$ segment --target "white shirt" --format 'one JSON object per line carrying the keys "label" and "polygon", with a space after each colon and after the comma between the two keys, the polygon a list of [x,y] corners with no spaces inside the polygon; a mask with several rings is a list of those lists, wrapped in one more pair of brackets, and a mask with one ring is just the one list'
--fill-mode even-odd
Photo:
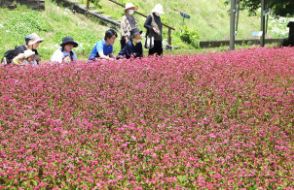
{"label": "white shirt", "polygon": [[[62,49],[60,48],[56,50],[52,56],[50,60],[52,61],[50,62],[53,62],[62,63],[65,57],[70,57],[70,53],[68,52],[62,51]],[[75,52],[71,51],[73,52],[73,57],[72,55],[73,61],[75,61],[77,60],[77,56]]]}

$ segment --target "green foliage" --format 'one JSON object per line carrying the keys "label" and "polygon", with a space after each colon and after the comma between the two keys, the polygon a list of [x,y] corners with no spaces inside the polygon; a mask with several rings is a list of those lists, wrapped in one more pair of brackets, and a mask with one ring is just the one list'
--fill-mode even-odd
{"label": "green foliage", "polygon": [[48,32],[52,31],[53,28],[52,27],[46,20],[41,18],[39,13],[33,12],[23,12],[25,13],[16,14],[12,17],[7,20],[6,21],[3,25],[5,29],[10,31],[15,34],[22,35],[27,35],[28,33],[37,32]]}
{"label": "green foliage", "polygon": [[[285,16],[294,15],[294,1],[292,0],[266,0],[265,3],[266,3],[266,7],[272,10],[273,13],[279,16]],[[255,13],[260,7],[261,5],[261,1],[259,0],[240,0],[242,8],[248,9],[251,13]],[[226,2],[227,4],[230,3],[230,0],[227,0]]]}
{"label": "green foliage", "polygon": [[[138,11],[148,16],[156,3],[161,3],[163,6],[165,14],[161,16],[162,22],[175,28],[176,32],[172,31],[172,41],[174,47],[185,49],[191,49],[192,46],[186,43],[183,43],[179,36],[178,32],[180,31],[182,23],[182,18],[180,15],[180,11],[185,12],[192,17],[188,20],[184,21],[188,27],[193,30],[197,30],[202,40],[224,40],[229,39],[229,6],[224,4],[225,0],[217,0],[212,3],[208,0],[186,1],[176,1],[164,0],[160,1],[156,0],[146,0],[142,1],[132,1],[139,8]],[[251,38],[251,32],[259,30],[260,18],[257,16],[248,16],[248,10],[243,10],[240,15],[238,38],[242,39],[245,38]],[[98,11],[115,19],[116,20],[120,20],[123,13],[123,8],[114,4],[107,0],[100,0],[101,7]],[[143,26],[146,19],[135,13],[135,18],[137,19],[140,29],[144,30]],[[130,1],[124,0],[117,0],[118,2],[123,4]],[[275,37],[269,30],[269,35]],[[164,39],[167,39],[167,35],[164,34]],[[164,26],[164,31],[168,31],[167,30]]]}
{"label": "green foliage", "polygon": [[[96,20],[87,18],[79,14],[73,14],[70,10],[62,8],[58,6],[50,0],[46,0],[46,10],[42,12],[33,11],[25,6],[19,6],[14,10],[0,8],[1,13],[0,16],[0,58],[6,50],[11,49],[18,45],[24,44],[24,36],[30,33],[35,32],[39,34],[44,40],[40,47],[40,53],[43,60],[48,60],[52,54],[58,47],[62,38],[69,35],[79,42],[79,47],[75,49],[79,58],[84,59],[88,56],[95,42],[103,38],[105,30],[108,28],[99,24]],[[162,17],[162,21],[167,24],[175,27],[176,31],[172,31],[172,44],[175,50],[171,51],[166,51],[165,54],[191,54],[197,52],[218,51],[227,50],[227,46],[215,49],[196,49],[192,47],[198,47],[199,39],[204,40],[208,40],[227,39],[229,28],[228,6],[224,5],[224,0],[220,0],[213,4],[210,1],[204,0],[182,2],[163,0],[162,3],[166,12]],[[251,32],[259,29],[259,17],[249,17],[246,11],[241,12],[238,38],[251,38]],[[96,10],[117,20],[120,20],[124,12],[122,8],[106,0],[97,0],[93,3],[102,6]],[[269,29],[269,36],[274,37],[287,37],[288,30],[286,26],[287,22],[275,20],[275,23],[270,20]],[[149,14],[155,4],[159,2],[155,0],[149,0],[147,1],[141,1],[133,2],[139,9],[141,13]],[[188,29],[183,31],[181,39],[180,35],[182,20],[179,14],[180,10],[186,12],[192,16],[191,19],[186,21]],[[145,18],[135,14],[140,29],[144,31],[144,26]],[[119,52],[119,39],[115,44],[115,53]],[[165,42],[167,38],[167,29],[164,27],[163,33]],[[117,0],[123,4],[130,1],[127,0]],[[79,1],[85,4],[86,0]],[[182,38],[187,41],[183,42]]]}
{"label": "green foliage", "polygon": [[90,3],[92,3],[97,7],[101,8],[100,1],[101,0],[90,0]]}
{"label": "green foliage", "polygon": [[181,40],[186,43],[191,45],[195,48],[199,48],[199,43],[200,37],[198,31],[194,29],[191,29],[187,26],[183,26],[181,29],[180,34],[179,32],[180,38]]}
{"label": "green foliage", "polygon": [[[101,25],[95,20],[91,20],[79,14],[73,14],[70,10],[58,7],[56,4],[46,0],[46,10],[41,12],[31,10],[25,6],[19,6],[13,10],[5,9],[1,8],[0,21],[0,57],[3,57],[4,52],[15,47],[16,46],[24,44],[24,37],[29,34],[35,32],[39,34],[45,41],[40,45],[39,52],[43,60],[48,60],[56,49],[58,48],[62,38],[66,36],[71,36],[79,43],[79,47],[75,49],[75,50],[78,55],[79,59],[84,59],[88,57],[94,44],[99,40],[103,38],[106,27]],[[117,46],[115,49],[118,50]]]}
{"label": "green foliage", "polygon": [[[165,14],[161,15],[162,22],[175,28],[176,30],[172,32],[172,46],[178,50],[165,53],[177,53],[191,51],[191,52],[199,51],[199,49],[195,49],[192,45],[182,41],[180,37],[180,33],[182,22],[182,18],[180,15],[180,11],[185,12],[191,16],[191,18],[185,20],[185,24],[192,30],[196,30],[199,34],[201,40],[229,40],[229,6],[223,3],[227,0],[217,0],[212,3],[208,0],[186,1],[176,1],[164,0],[160,1],[156,0],[131,1],[125,0],[116,0],[120,3],[124,4],[128,2],[132,2],[139,8],[138,11],[147,15],[149,15],[155,4],[160,3],[163,5]],[[240,13],[239,29],[237,39],[243,39],[252,38],[252,32],[260,30],[260,19],[258,15],[252,15],[248,16],[248,11],[243,9]],[[122,18],[124,11],[123,7],[121,7],[107,0],[98,0],[101,8],[97,7],[97,11],[118,21]],[[280,25],[275,28],[276,24],[269,25],[268,36],[274,38],[288,36],[286,24],[279,21]],[[135,13],[135,17],[138,22],[138,25],[141,30],[145,31],[144,24],[145,18]],[[163,36],[165,41],[167,41],[167,28],[163,27]],[[270,17],[269,21],[277,20],[276,18]],[[85,3],[85,0],[80,0],[81,3]],[[198,41],[194,46],[198,47]],[[225,46],[223,50],[228,50]],[[279,27],[279,31],[275,29]]]}

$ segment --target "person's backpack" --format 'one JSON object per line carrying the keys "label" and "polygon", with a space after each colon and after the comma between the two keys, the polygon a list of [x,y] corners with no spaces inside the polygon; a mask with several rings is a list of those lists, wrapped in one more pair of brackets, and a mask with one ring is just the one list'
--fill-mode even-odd
{"label": "person's backpack", "polygon": [[16,55],[15,54],[15,49],[11,50],[9,50],[4,53],[4,57],[2,58],[1,63],[6,64],[11,64],[13,59]]}
{"label": "person's backpack", "polygon": [[[154,46],[154,34],[151,33],[151,31],[147,31],[146,34],[145,39],[145,43],[144,47],[147,49],[152,49]],[[154,17],[152,13],[150,16],[151,16],[151,26],[157,28],[159,31],[158,27],[159,28],[157,23],[156,22]]]}
{"label": "person's backpack", "polygon": [[7,64],[11,64],[13,60],[18,54],[23,52],[25,51],[25,47],[24,46],[21,46],[17,47],[14,49],[9,50],[5,52],[3,58],[1,59],[1,63]]}

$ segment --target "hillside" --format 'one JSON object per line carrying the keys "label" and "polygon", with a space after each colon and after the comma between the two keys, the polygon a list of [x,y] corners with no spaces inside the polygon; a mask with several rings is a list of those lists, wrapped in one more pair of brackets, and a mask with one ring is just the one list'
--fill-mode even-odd
{"label": "hillside", "polygon": [[69,35],[73,36],[79,43],[79,47],[77,49],[78,55],[83,58],[86,58],[89,54],[93,45],[98,39],[102,38],[107,27],[98,24],[98,23],[78,14],[74,14],[70,11],[59,7],[50,1],[46,1],[46,10],[42,12],[33,11],[23,6],[18,6],[18,8],[14,10],[10,10],[1,8],[0,21],[0,55],[2,56],[5,51],[19,45],[24,44],[24,36],[32,32],[36,32],[45,39],[40,48],[40,53],[45,60],[49,59],[51,55],[59,45],[60,42],[63,37]]}
{"label": "hillside", "polygon": [[[188,27],[198,31],[201,40],[224,40],[229,38],[229,6],[224,4],[224,0],[184,0],[180,1],[172,0],[133,0],[132,2],[139,7],[139,11],[148,14],[152,8],[157,3],[162,3],[165,9],[166,14],[162,16],[164,22],[178,29],[182,26],[183,22],[179,12],[185,12],[191,15],[191,19],[184,22]],[[240,13],[239,29],[237,37],[239,39],[248,38],[252,38],[251,33],[260,30],[260,20],[259,15],[255,16],[248,16],[248,12],[245,10]],[[288,19],[277,19],[270,16],[269,25],[268,37],[284,37],[288,28],[286,27]],[[106,0],[100,0],[101,7],[99,8],[102,13],[107,14],[116,19],[120,19],[123,12],[122,8]],[[144,20],[141,16],[136,16],[140,21],[140,25],[142,28]],[[118,2],[123,3],[129,2],[129,0],[117,0]],[[86,0],[75,0],[84,3]],[[173,36],[177,38],[177,33]]]}
{"label": "hillside", "polygon": [[[58,6],[50,0],[46,0],[46,10],[42,12],[33,11],[23,6],[18,6],[16,10],[11,10],[0,8],[2,14],[0,16],[0,55],[2,56],[5,51],[23,43],[24,36],[30,33],[35,32],[39,33],[45,40],[40,47],[40,52],[44,60],[48,60],[64,36],[71,35],[81,44],[77,49],[79,57],[85,59],[89,54],[94,43],[103,37],[104,32],[108,27],[100,25],[97,21],[78,14],[74,14],[70,10],[62,8]],[[182,42],[179,37],[179,32],[183,22],[179,14],[181,10],[191,15],[191,19],[185,22],[190,29],[198,32],[201,40],[219,40],[228,39],[229,23],[228,6],[223,3],[223,0],[216,0],[213,4],[209,1],[204,0],[190,1],[186,0],[182,1],[178,1],[162,0],[158,1],[152,0],[143,0],[141,1],[133,1],[139,8],[140,12],[147,14],[157,2],[164,5],[166,14],[162,18],[164,22],[176,28],[176,32],[172,33],[174,46],[180,48],[176,51],[168,52],[173,54],[192,53],[203,51],[212,51],[210,50],[196,50],[192,47]],[[247,11],[241,11],[239,30],[237,38],[251,38],[251,32],[259,30],[259,17],[255,16],[249,17]],[[91,4],[92,8],[119,21],[123,13],[123,9],[107,0],[100,0],[100,9]],[[283,37],[287,35],[287,31],[286,24],[289,19],[275,19],[271,18],[269,28],[269,37]],[[141,29],[143,29],[144,18],[136,15]],[[115,45],[115,53],[119,52],[119,41]],[[86,0],[72,0],[84,4]],[[117,0],[121,3],[128,2],[125,0]],[[165,39],[167,31],[165,29]]]}

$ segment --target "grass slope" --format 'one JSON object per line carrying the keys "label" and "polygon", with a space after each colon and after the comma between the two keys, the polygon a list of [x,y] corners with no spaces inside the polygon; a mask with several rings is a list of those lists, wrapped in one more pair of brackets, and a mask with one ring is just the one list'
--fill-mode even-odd
{"label": "grass slope", "polygon": [[[176,28],[177,32],[173,33],[173,44],[186,49],[191,47],[183,45],[180,40],[178,32],[183,24],[183,21],[180,15],[180,11],[185,12],[191,15],[191,19],[184,22],[190,28],[199,32],[201,40],[229,40],[229,11],[230,7],[224,3],[225,0],[167,0],[116,0],[121,3],[132,2],[139,7],[139,11],[148,14],[152,9],[155,4],[160,3],[164,6],[166,14],[162,16],[164,22]],[[260,30],[260,18],[258,14],[255,16],[250,16],[246,10],[240,12],[239,28],[237,38],[238,39],[252,38],[252,32]],[[270,16],[267,37],[286,37],[288,30],[286,26],[290,19],[280,19]],[[119,20],[123,14],[123,9],[107,0],[100,0],[100,8],[97,8],[99,11],[116,19]],[[141,29],[143,29],[144,18],[140,16],[136,16],[139,21]],[[86,0],[72,0],[85,4]]]}
{"label": "grass slope", "polygon": [[[44,60],[49,59],[51,55],[59,45],[62,37],[70,35],[74,37],[80,45],[77,49],[78,57],[85,59],[89,54],[94,43],[98,40],[102,38],[107,27],[100,25],[97,21],[90,19],[78,14],[74,14],[67,9],[61,8],[50,0],[46,0],[46,10],[42,12],[33,11],[23,6],[19,6],[16,10],[11,10],[0,8],[1,13],[0,16],[0,57],[5,51],[23,43],[24,36],[30,33],[35,32],[39,33],[45,40],[40,47],[40,52]],[[228,39],[229,23],[228,7],[222,2],[225,0],[215,0],[211,1],[203,0],[184,0],[180,1],[170,0],[142,0],[138,1],[132,0],[139,7],[141,12],[148,14],[152,8],[157,3],[161,3],[164,5],[166,14],[163,17],[163,22],[168,24],[176,28],[176,32],[173,32],[173,45],[179,48],[175,51],[165,53],[172,54],[193,53],[207,51],[218,51],[228,47],[220,48],[213,50],[196,50],[192,47],[182,42],[179,37],[179,29],[182,24],[182,20],[179,15],[179,11],[184,11],[191,15],[191,19],[185,22],[190,28],[199,32],[201,40],[205,40]],[[259,30],[259,20],[258,16],[249,17],[246,11],[241,12],[238,38],[251,38],[251,32]],[[101,9],[97,10],[116,19],[119,21],[123,13],[122,8],[106,0],[100,0]],[[279,19],[271,19],[269,27],[269,36],[274,37],[280,37],[279,32],[287,36],[286,27],[287,19],[277,20]],[[143,29],[144,17],[136,16],[139,21],[140,28]],[[119,41],[115,45],[115,53],[119,52]],[[85,3],[85,0],[73,0],[77,2]],[[122,3],[126,3],[128,0],[117,0]],[[165,38],[167,32],[165,29]]]}
{"label": "grass slope", "polygon": [[76,50],[80,58],[86,58],[89,54],[95,42],[104,36],[104,31],[108,28],[100,25],[98,23],[78,14],[74,14],[70,11],[59,7],[50,1],[46,1],[46,10],[42,12],[33,11],[23,6],[19,6],[16,10],[10,10],[1,8],[0,21],[0,55],[2,56],[5,50],[11,49],[16,46],[24,43],[24,36],[32,32],[36,32],[45,39],[40,48],[40,53],[45,60],[49,59],[52,53],[58,48],[62,38],[69,35],[79,42],[79,46]]}

